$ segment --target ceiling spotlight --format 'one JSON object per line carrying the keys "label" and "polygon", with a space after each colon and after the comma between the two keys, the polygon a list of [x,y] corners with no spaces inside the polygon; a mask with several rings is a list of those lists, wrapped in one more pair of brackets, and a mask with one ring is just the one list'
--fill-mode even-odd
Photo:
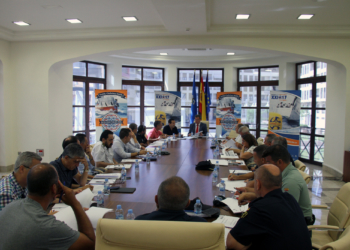
{"label": "ceiling spotlight", "polygon": [[77,24],[82,23],[82,21],[78,19],[66,19],[66,21],[70,22],[68,23]]}
{"label": "ceiling spotlight", "polygon": [[232,52],[227,52],[227,55],[234,55],[236,53]]}
{"label": "ceiling spotlight", "polygon": [[313,14],[303,14],[299,16],[298,19],[302,19],[305,20],[310,19],[315,15]]}
{"label": "ceiling spotlight", "polygon": [[273,72],[271,71],[273,70],[269,69],[264,70],[267,72]]}
{"label": "ceiling spotlight", "polygon": [[168,55],[168,53],[160,53],[160,55],[164,56]]}
{"label": "ceiling spotlight", "polygon": [[23,21],[14,21],[13,23],[20,26],[29,26],[30,24]]}
{"label": "ceiling spotlight", "polygon": [[236,19],[249,19],[250,15],[251,14],[237,14],[236,17]]}
{"label": "ceiling spotlight", "polygon": [[130,21],[138,21],[138,19],[136,17],[132,16],[128,17],[122,17],[125,21],[129,22]]}

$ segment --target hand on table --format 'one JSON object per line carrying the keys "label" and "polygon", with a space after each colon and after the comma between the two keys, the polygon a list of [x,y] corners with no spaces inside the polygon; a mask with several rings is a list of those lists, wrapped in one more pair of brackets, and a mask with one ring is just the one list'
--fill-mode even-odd
{"label": "hand on table", "polygon": [[147,151],[145,150],[140,150],[139,153],[141,155],[147,154]]}
{"label": "hand on table", "polygon": [[251,192],[245,192],[241,194],[238,198],[238,204],[241,205],[245,205],[254,200],[257,198],[256,194]]}
{"label": "hand on table", "polygon": [[228,179],[228,180],[232,181],[233,180],[238,180],[239,176],[238,178],[238,175],[236,175],[232,173],[233,174],[229,174]]}

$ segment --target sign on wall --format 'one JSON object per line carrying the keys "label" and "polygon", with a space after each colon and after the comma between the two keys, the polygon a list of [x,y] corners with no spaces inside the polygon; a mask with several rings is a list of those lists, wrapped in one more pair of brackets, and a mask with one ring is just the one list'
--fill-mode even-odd
{"label": "sign on wall", "polygon": [[271,134],[272,133],[286,138],[288,145],[288,150],[294,160],[297,160],[299,156],[299,149],[300,127],[300,117],[301,95],[301,90],[292,90],[290,91],[271,91],[270,94],[269,119],[268,128],[268,133]]}
{"label": "sign on wall", "polygon": [[118,136],[122,126],[127,126],[127,90],[99,90],[95,89],[95,104],[96,126],[96,141],[98,141],[102,132],[105,130],[111,130],[114,134]]}
{"label": "sign on wall", "polygon": [[181,132],[181,92],[167,91],[155,91],[155,120],[158,120],[162,122],[163,126],[167,125],[170,118],[174,119],[179,133]]}
{"label": "sign on wall", "polygon": [[235,130],[236,125],[241,122],[241,101],[242,91],[236,92],[218,92],[217,95],[216,118],[216,124],[217,132],[223,136],[227,136],[230,134],[231,130]]}

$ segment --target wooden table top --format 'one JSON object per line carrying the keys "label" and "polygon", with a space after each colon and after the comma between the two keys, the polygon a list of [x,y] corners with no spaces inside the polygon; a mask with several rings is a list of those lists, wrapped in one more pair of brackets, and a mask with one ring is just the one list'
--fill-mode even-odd
{"label": "wooden table top", "polygon": [[[139,166],[139,173],[135,173],[134,166],[127,170],[127,177],[132,177],[123,184],[116,184],[121,187],[137,188],[133,194],[111,193],[109,197],[105,201],[105,207],[115,209],[118,204],[122,205],[124,212],[131,208],[136,216],[156,210],[156,204],[154,200],[161,182],[170,177],[174,176],[178,176],[184,179],[190,188],[190,198],[191,200],[197,197],[201,199],[202,203],[208,205],[213,205],[214,196],[219,194],[218,187],[212,184],[212,171],[198,171],[194,168],[198,162],[213,158],[213,149],[210,149],[211,141],[203,138],[190,140],[180,140],[168,142],[165,151],[169,151],[170,155],[163,155],[157,158],[157,161],[151,161],[149,165],[145,161],[140,161]],[[220,166],[219,178],[226,178],[229,174],[229,169],[241,169],[237,166]],[[221,209],[221,214],[233,215],[232,212]],[[114,212],[105,214],[105,218],[114,218]],[[226,197],[232,197],[232,193],[226,190]]]}

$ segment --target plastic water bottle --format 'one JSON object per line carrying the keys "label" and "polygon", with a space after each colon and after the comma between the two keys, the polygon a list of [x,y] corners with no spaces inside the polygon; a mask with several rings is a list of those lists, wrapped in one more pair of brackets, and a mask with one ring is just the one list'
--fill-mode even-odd
{"label": "plastic water bottle", "polygon": [[218,177],[218,173],[216,167],[215,167],[213,172],[212,175],[212,180],[213,184],[216,184],[217,182]]}
{"label": "plastic water bottle", "polygon": [[104,194],[107,194],[109,185],[108,179],[106,177],[104,184],[104,189],[103,190]]}
{"label": "plastic water bottle", "polygon": [[215,145],[219,144],[218,143],[217,134],[215,134],[215,138],[214,142],[215,140]]}
{"label": "plastic water bottle", "polygon": [[173,133],[173,137],[172,137],[175,141],[175,133]]}
{"label": "plastic water bottle", "polygon": [[126,180],[126,172],[125,167],[122,167],[121,174],[121,180],[124,181]]}
{"label": "plastic water bottle", "polygon": [[115,211],[116,219],[123,220],[124,218],[124,213],[121,205],[117,205],[117,209]]}
{"label": "plastic water bottle", "polygon": [[162,150],[165,150],[166,148],[166,142],[164,141],[162,145]]}
{"label": "plastic water bottle", "polygon": [[[148,151],[146,155],[146,161],[148,165],[150,162],[150,155]],[[155,150],[156,150],[156,149],[155,148]]]}
{"label": "plastic water bottle", "polygon": [[137,159],[135,162],[135,173],[139,173],[139,163]]}
{"label": "plastic water bottle", "polygon": [[[160,145],[158,148],[158,156],[161,156],[161,152],[162,150]],[[163,143],[164,148],[165,150],[165,147]]]}
{"label": "plastic water bottle", "polygon": [[200,199],[197,199],[195,204],[194,207],[194,213],[199,214],[203,213],[202,212],[202,204],[200,203]]}
{"label": "plastic water bottle", "polygon": [[135,218],[135,216],[132,209],[129,209],[126,217],[126,220],[134,220]]}
{"label": "plastic water bottle", "polygon": [[219,175],[219,161],[216,161],[215,167]]}
{"label": "plastic water bottle", "polygon": [[219,185],[219,195],[223,196],[224,198],[225,196],[225,181],[223,180],[221,180],[221,183]]}
{"label": "plastic water bottle", "polygon": [[98,191],[97,200],[96,198],[97,202],[97,206],[100,207],[104,207],[104,197],[102,193],[102,191]]}
{"label": "plastic water bottle", "polygon": [[217,158],[215,159],[219,159],[220,157],[220,150],[218,144],[216,147],[216,156]]}

